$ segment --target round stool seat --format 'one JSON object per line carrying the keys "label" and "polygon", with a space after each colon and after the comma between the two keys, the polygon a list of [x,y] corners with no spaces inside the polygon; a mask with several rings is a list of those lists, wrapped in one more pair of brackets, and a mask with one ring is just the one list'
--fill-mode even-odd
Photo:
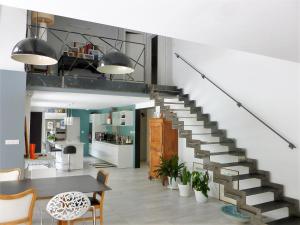
{"label": "round stool seat", "polygon": [[53,197],[48,203],[46,209],[47,211],[54,219],[59,220],[68,221],[76,219],[80,217],[86,213],[89,209],[91,205],[90,206],[90,201],[88,197],[84,194],[80,192],[64,192],[66,193],[61,193]]}

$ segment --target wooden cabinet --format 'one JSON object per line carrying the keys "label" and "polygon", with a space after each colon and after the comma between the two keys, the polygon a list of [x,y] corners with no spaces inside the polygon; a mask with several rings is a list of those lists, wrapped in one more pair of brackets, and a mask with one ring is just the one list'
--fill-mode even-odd
{"label": "wooden cabinet", "polygon": [[152,118],[149,122],[149,134],[150,156],[150,165],[149,178],[155,178],[157,177],[154,171],[156,170],[160,163],[160,158],[162,157],[168,159],[175,155],[178,155],[178,133],[177,129],[173,129],[171,121],[166,120],[161,118]]}

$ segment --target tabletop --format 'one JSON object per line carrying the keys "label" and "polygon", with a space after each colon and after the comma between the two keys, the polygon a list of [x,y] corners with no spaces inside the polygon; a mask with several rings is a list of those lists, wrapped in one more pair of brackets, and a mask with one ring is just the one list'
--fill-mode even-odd
{"label": "tabletop", "polygon": [[57,177],[53,178],[31,179],[26,179],[18,181],[14,181],[0,182],[0,194],[14,194],[19,193],[28,189],[32,188],[36,190],[38,200],[39,199],[50,198],[60,193],[65,192],[76,191],[86,193],[105,191],[111,190],[111,188],[104,184],[98,181],[91,176],[87,175],[80,175],[82,176],[77,176]]}

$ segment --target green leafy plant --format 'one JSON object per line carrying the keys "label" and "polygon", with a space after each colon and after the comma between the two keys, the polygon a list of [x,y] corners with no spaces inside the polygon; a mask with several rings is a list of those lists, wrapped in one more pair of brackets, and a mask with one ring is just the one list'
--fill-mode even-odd
{"label": "green leafy plant", "polygon": [[162,177],[160,178],[166,177],[171,175],[171,173],[170,168],[171,168],[170,164],[170,160],[166,159],[165,159],[162,157],[160,157],[160,164],[154,172],[158,175],[156,176]]}
{"label": "green leafy plant", "polygon": [[47,136],[47,140],[50,141],[55,141],[55,135],[51,134]]}
{"label": "green leafy plant", "polygon": [[171,182],[173,178],[174,178],[176,182],[176,178],[179,177],[180,173],[180,172],[184,166],[184,164],[182,163],[178,164],[179,158],[178,160],[178,156],[174,156],[169,159],[164,159],[162,156],[160,160],[161,160],[160,164],[156,170],[155,171],[155,172],[158,176],[162,178],[165,177],[171,177]]}
{"label": "green leafy plant", "polygon": [[182,171],[180,173],[180,178],[183,185],[186,185],[191,182],[191,175],[190,171],[188,171],[187,167],[183,167]]}
{"label": "green leafy plant", "polygon": [[201,191],[204,196],[208,197],[208,192],[210,189],[208,185],[209,179],[209,175],[207,170],[204,174],[204,172],[193,171],[191,176],[192,178],[192,188],[197,191]]}

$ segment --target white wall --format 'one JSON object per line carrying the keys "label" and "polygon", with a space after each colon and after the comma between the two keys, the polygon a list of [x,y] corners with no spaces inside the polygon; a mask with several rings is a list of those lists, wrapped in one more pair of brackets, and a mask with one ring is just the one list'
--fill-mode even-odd
{"label": "white wall", "polygon": [[228,136],[237,140],[237,147],[246,148],[248,157],[258,159],[258,168],[264,170],[271,171],[271,180],[284,185],[287,196],[300,199],[300,109],[300,64],[262,56],[232,50],[218,49],[203,45],[173,39],[173,50],[181,54],[215,82],[230,93],[269,124],[294,143],[298,147],[293,150],[289,149],[288,145],[243,110],[239,108],[227,97],[211,85],[198,74],[181,61],[173,56],[173,83],[184,90],[184,92],[190,94],[190,98],[196,100],[198,106],[203,106],[204,112],[211,114],[211,119],[219,122],[219,128],[228,130]]}
{"label": "white wall", "polygon": [[84,10],[82,4],[71,4],[67,1],[63,2],[59,0],[45,1],[41,5],[39,0],[0,0],[0,4],[6,4],[12,6],[38,11],[89,21],[150,33],[222,47],[235,49],[279,58],[299,62],[300,59],[296,47],[299,37],[297,37],[297,13],[299,13],[299,4],[297,5],[298,0],[200,0],[184,2],[180,2],[172,0],[153,0],[149,1],[131,0],[90,1],[86,4],[94,6]]}
{"label": "white wall", "polygon": [[24,71],[24,64],[18,62],[11,59],[11,54],[12,50],[16,43],[17,43],[26,37],[26,10],[22,9],[13,8],[0,5],[0,31],[1,35],[0,38],[0,52],[1,50],[0,59],[0,69],[12,70],[17,71]]}

